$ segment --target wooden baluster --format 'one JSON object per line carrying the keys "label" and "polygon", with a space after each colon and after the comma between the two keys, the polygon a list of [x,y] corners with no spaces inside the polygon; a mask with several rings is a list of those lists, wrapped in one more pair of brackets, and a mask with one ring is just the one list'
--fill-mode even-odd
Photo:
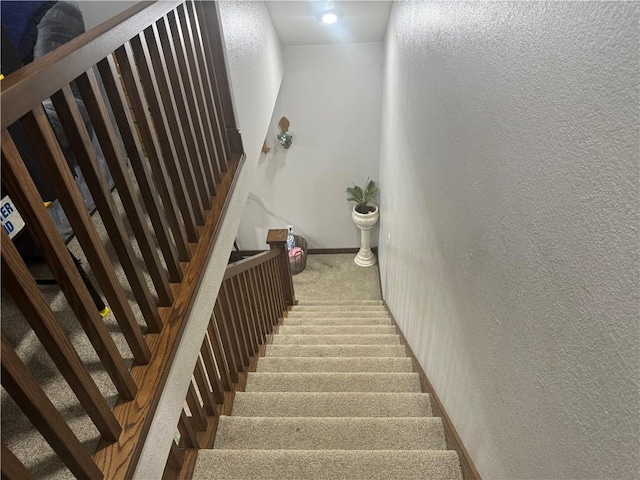
{"label": "wooden baluster", "polygon": [[264,265],[265,273],[269,289],[270,298],[272,299],[274,314],[275,317],[279,318],[281,311],[279,307],[275,285],[275,280],[271,267],[271,262],[269,259]]}
{"label": "wooden baluster", "polygon": [[202,168],[205,151],[200,149],[197,139],[197,130],[194,126],[195,118],[187,101],[189,94],[182,82],[182,78],[176,69],[173,51],[173,40],[162,33],[166,31],[166,19],[161,19],[158,23],[154,23],[145,33],[154,64],[161,65],[162,71],[166,78],[160,81],[161,88],[166,89],[163,93],[168,98],[172,98],[175,94],[174,109],[174,117],[179,120],[178,128],[184,139],[190,158],[184,153],[183,169],[188,171],[190,175],[195,175],[201,200],[206,209],[210,209],[212,204],[212,197],[215,193],[215,188],[211,188],[206,182],[205,173]]}
{"label": "wooden baluster", "polygon": [[272,259],[271,264],[272,264],[273,278],[275,279],[276,289],[276,297],[278,301],[278,307],[280,312],[284,312],[286,309],[286,305],[283,293],[283,288],[280,274],[279,269],[279,265],[277,259]]}
{"label": "wooden baluster", "polygon": [[[185,211],[183,217],[185,223],[203,225],[204,221],[202,200],[197,191],[194,173],[191,167],[191,162],[184,149],[184,136],[175,116],[175,100],[172,87],[168,88],[169,97],[164,99],[160,84],[167,80],[162,69],[162,65],[154,65],[151,61],[144,35],[139,35],[131,39],[130,46],[136,59],[140,76],[147,98],[151,101],[150,106],[156,129],[158,130],[160,142],[179,204],[184,198],[184,204],[190,207],[185,219]],[[175,130],[177,134],[175,140],[173,134]]]}
{"label": "wooden baluster", "polygon": [[2,179],[33,237],[38,240],[54,278],[64,293],[76,317],[79,321],[96,351],[103,365],[123,399],[130,400],[134,398],[137,392],[137,388],[116,346],[96,308],[49,214],[46,210],[39,194],[10,135],[5,129],[2,133]]}
{"label": "wooden baluster", "polygon": [[175,22],[182,27],[183,44],[186,51],[189,64],[189,69],[192,73],[193,81],[193,86],[195,91],[198,107],[202,116],[203,128],[205,132],[205,139],[209,153],[207,166],[209,172],[208,181],[214,186],[216,181],[221,182],[222,178],[219,173],[218,168],[217,152],[215,145],[213,126],[209,109],[212,104],[207,101],[205,90],[203,75],[200,64],[197,60],[197,55],[191,21],[186,10],[186,4],[183,4],[176,9],[178,17]]}
{"label": "wooden baluster", "polygon": [[211,36],[208,45],[208,50],[211,55],[216,76],[221,101],[223,105],[222,112],[224,116],[225,130],[225,134],[228,140],[231,153],[242,153],[242,145],[238,137],[234,135],[237,131],[232,102],[232,98],[225,58],[225,51],[222,43],[219,39],[223,38],[221,24],[219,19],[218,6],[214,4],[207,4],[203,2],[198,2],[197,5],[201,8],[200,14],[203,19],[203,24]]}
{"label": "wooden baluster", "polygon": [[242,343],[245,360],[245,366],[248,366],[252,355],[251,338],[246,319],[243,315],[244,312],[240,309],[238,301],[238,294],[233,279],[230,278],[225,281],[231,311],[233,314],[234,322],[241,334]]}
{"label": "wooden baluster", "polygon": [[147,283],[134,259],[135,255],[123,223],[105,179],[103,170],[98,164],[97,156],[72,92],[68,85],[50,97],[52,101],[74,154],[110,239],[144,318],[151,332],[159,332],[163,327],[154,301],[151,296]]}
{"label": "wooden baluster", "polygon": [[193,380],[189,386],[187,394],[186,401],[190,411],[192,420],[196,430],[199,431],[205,431],[207,426],[206,417],[203,409],[198,398],[194,384]]}
{"label": "wooden baluster", "polygon": [[[190,2],[193,8],[192,11],[197,19],[196,23],[200,28],[202,39],[204,57],[211,85],[211,90],[212,96],[217,112],[216,119],[218,126],[218,137],[221,141],[223,153],[220,157],[223,161],[221,167],[221,173],[226,172],[232,160],[231,148],[226,134],[227,116],[233,116],[233,110],[228,115],[225,111],[225,108],[232,108],[229,96],[224,102],[222,89],[220,84],[228,82],[228,78],[225,71],[221,71],[217,70],[216,63],[213,52],[215,43],[220,42],[222,38],[219,25],[215,25],[218,21],[215,10],[216,5],[207,5],[203,2]],[[227,86],[225,92],[230,93]],[[211,10],[213,10],[213,19]]]}
{"label": "wooden baluster", "polygon": [[238,366],[242,365],[246,368],[249,364],[249,355],[246,340],[239,317],[238,312],[234,309],[232,304],[233,300],[230,296],[228,285],[228,279],[222,283],[219,295],[222,301],[221,307],[230,326],[237,343],[240,354],[240,358],[236,359]]}
{"label": "wooden baluster", "polygon": [[2,385],[20,408],[74,475],[79,478],[102,479],[103,475],[90,456],[88,451],[71,430],[62,417],[42,390],[27,368],[15,352],[6,338],[2,334],[0,350],[2,375],[1,379]]}
{"label": "wooden baluster", "polygon": [[277,311],[274,302],[273,296],[270,289],[270,285],[266,270],[265,264],[260,264],[258,267],[264,292],[267,305],[268,318],[269,324],[273,326],[277,324]]}
{"label": "wooden baluster", "polygon": [[210,161],[211,155],[216,153],[209,151],[209,145],[206,139],[206,127],[204,115],[197,102],[197,94],[194,76],[195,73],[187,62],[187,54],[182,30],[180,25],[180,21],[174,10],[164,18],[165,35],[163,37],[160,29],[161,36],[165,41],[169,38],[173,39],[170,50],[173,55],[174,65],[180,73],[182,78],[186,100],[194,120],[194,124],[199,147],[202,154],[200,167],[208,184],[213,185],[213,173]]}
{"label": "wooden baluster", "polygon": [[35,150],[42,160],[56,188],[56,193],[77,238],[107,299],[137,363],[146,364],[150,358],[150,351],[143,337],[124,292],[117,279],[115,272],[86,208],[78,188],[42,107],[38,107],[23,118],[23,123],[28,133]]}
{"label": "wooden baluster", "polygon": [[214,402],[214,404],[222,404],[224,400],[223,396],[224,392],[224,388],[221,382],[219,373],[216,368],[216,364],[209,341],[206,335],[205,336],[200,352],[203,364],[205,368],[207,376],[211,385]]}
{"label": "wooden baluster", "polygon": [[31,473],[13,453],[2,442],[1,447],[1,454],[0,463],[2,478],[8,480],[35,480],[35,477]]}
{"label": "wooden baluster", "polygon": [[183,407],[180,417],[178,425],[178,429],[186,447],[189,448],[198,448],[199,444],[198,445],[197,435]]}
{"label": "wooden baluster", "polygon": [[226,158],[227,152],[225,148],[226,139],[224,133],[223,123],[223,118],[217,107],[218,103],[216,99],[217,91],[214,92],[213,85],[215,81],[215,77],[209,71],[202,38],[202,34],[193,2],[187,0],[185,7],[194,38],[195,55],[199,66],[202,77],[204,92],[204,99],[208,107],[213,135],[213,143],[216,151],[214,169],[215,178],[216,182],[222,182],[222,174],[226,169]]}
{"label": "wooden baluster", "polygon": [[[178,213],[182,205],[179,206],[175,195],[159,143],[158,137],[139,75],[129,48],[120,47],[115,53],[131,107],[135,117],[146,155],[149,161],[155,183],[164,207],[164,211],[175,242],[179,260],[184,262],[189,261],[191,254],[187,244],[187,236],[186,229]],[[120,83],[114,58],[110,56],[107,60],[115,84]],[[98,65],[103,76],[106,68],[102,62]],[[135,126],[131,133],[135,136]],[[144,164],[144,158],[140,160]]]}
{"label": "wooden baluster", "polygon": [[236,366],[238,369],[238,373],[242,373],[244,364],[241,350],[241,342],[236,327],[230,314],[230,310],[223,287],[225,282],[223,282],[218,293],[218,301],[214,307],[214,313],[217,307],[217,313],[223,321],[224,325],[229,337],[231,350]]}
{"label": "wooden baluster", "polygon": [[167,461],[167,466],[176,471],[180,471],[183,465],[184,461],[184,452],[176,445],[175,441],[172,440],[169,455]]}
{"label": "wooden baluster", "polygon": [[167,275],[160,262],[158,253],[148,227],[146,217],[138,201],[125,161],[117,144],[116,136],[93,70],[90,70],[75,80],[80,91],[97,137],[116,187],[121,198],[123,206],[143,257],[148,271],[156,290],[160,306],[170,306],[173,301],[173,295],[169,286]]}
{"label": "wooden baluster", "polygon": [[265,339],[271,332],[270,324],[267,320],[267,313],[263,298],[262,293],[258,284],[258,273],[256,269],[254,269],[249,272],[250,276],[253,286],[253,293],[254,297],[259,313],[259,317],[262,328],[264,332]]}
{"label": "wooden baluster", "polygon": [[281,298],[279,294],[280,292],[278,279],[279,273],[277,269],[277,261],[275,258],[271,258],[267,264],[267,266],[272,285],[272,289],[277,310],[280,317],[284,309],[281,303]]}
{"label": "wooden baluster", "polygon": [[149,65],[145,62],[139,63],[137,69],[131,45],[127,43],[115,52],[129,95],[136,118],[141,131],[147,152],[151,148],[156,150],[150,158],[154,167],[153,160],[158,160],[163,164],[162,173],[170,186],[171,195],[177,204],[176,212],[180,212],[187,238],[191,242],[198,242],[198,236],[193,208],[186,191],[182,173],[177,166],[175,147],[172,140],[160,98],[154,72],[150,71]]}
{"label": "wooden baluster", "polygon": [[[207,186],[200,168],[201,161],[200,152],[195,145],[191,130],[190,115],[184,113],[185,107],[184,92],[179,84],[175,82],[175,75],[171,75],[170,66],[166,61],[166,54],[159,39],[156,24],[152,24],[137,40],[131,42],[138,59],[144,57],[158,75],[156,79],[161,97],[164,101],[167,118],[171,131],[175,133],[175,146],[177,154],[176,158],[179,163],[198,223],[203,223],[196,212],[210,209],[212,193]],[[163,23],[162,18],[159,23]],[[172,43],[171,39],[167,40]]]}
{"label": "wooden baluster", "polygon": [[230,279],[232,283],[232,287],[235,293],[236,307],[241,313],[241,317],[250,341],[250,357],[257,353],[259,341],[254,327],[255,327],[250,309],[248,308],[244,293],[244,288],[239,275]]}
{"label": "wooden baluster", "polygon": [[121,429],[111,410],[64,331],[60,326],[52,311],[14,245],[2,228],[2,283],[13,299],[45,349],[69,385],[105,440],[114,442],[119,437]]}
{"label": "wooden baluster", "polygon": [[250,272],[254,290],[254,293],[256,297],[260,312],[260,318],[265,334],[265,336],[271,334],[272,328],[271,324],[268,320],[268,310],[266,304],[264,295],[264,291],[260,283],[260,278],[258,269],[254,268],[249,271]]}
{"label": "wooden baluster", "polygon": [[251,317],[252,323],[257,341],[258,347],[265,342],[265,335],[260,322],[259,313],[255,298],[253,294],[253,289],[251,288],[250,277],[248,280],[249,272],[243,272],[240,276],[240,281],[243,285],[242,289],[244,297],[249,309],[249,314]]}
{"label": "wooden baluster", "polygon": [[[153,226],[159,245],[166,263],[170,282],[181,283],[183,274],[178,260],[188,261],[191,255],[186,246],[186,238],[176,214],[177,208],[162,173],[157,171],[153,180],[130,112],[125,94],[120,81],[113,58],[110,56],[98,63],[98,68],[123,141],[143,199]],[[157,149],[147,147],[147,153],[158,171],[165,168],[156,156]],[[141,125],[140,129],[142,137],[152,143],[150,132]],[[174,239],[169,234],[167,222],[171,227],[174,234]],[[180,260],[177,248],[178,243],[182,254]],[[135,103],[136,94],[131,94],[132,103]],[[165,207],[166,217],[162,213],[162,203]],[[156,181],[160,186],[160,194],[156,186]]]}
{"label": "wooden baluster", "polygon": [[194,377],[207,415],[212,416],[216,416],[215,406],[216,402],[213,396],[212,388],[210,387],[201,358],[198,358],[194,372]]}
{"label": "wooden baluster", "polygon": [[233,384],[238,382],[238,373],[240,373],[239,365],[241,365],[241,361],[236,361],[239,357],[239,353],[237,348],[234,349],[234,342],[233,342],[226,326],[226,322],[223,318],[220,309],[220,298],[217,299],[219,300],[215,303],[213,316],[219,331],[228,370],[230,380]]}
{"label": "wooden baluster", "polygon": [[224,356],[221,338],[217,328],[216,322],[213,314],[208,326],[207,334],[213,352],[220,376],[220,380],[223,387],[223,391],[231,391],[230,368]]}
{"label": "wooden baluster", "polygon": [[280,252],[278,257],[279,264],[279,268],[285,301],[288,306],[296,305],[295,294],[288,255],[287,244],[286,244],[288,233],[287,229],[279,229],[277,230],[269,230],[266,243],[270,245],[270,249],[276,249]]}
{"label": "wooden baluster", "polygon": [[276,285],[276,280],[273,272],[272,265],[272,260],[269,260],[265,265],[266,274],[269,282],[270,290],[274,306],[276,321],[277,323],[282,315],[282,309],[280,308]]}

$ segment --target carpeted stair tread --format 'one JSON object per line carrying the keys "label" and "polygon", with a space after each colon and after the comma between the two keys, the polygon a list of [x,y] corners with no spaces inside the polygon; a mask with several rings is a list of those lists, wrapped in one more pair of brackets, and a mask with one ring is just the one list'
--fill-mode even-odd
{"label": "carpeted stair tread", "polygon": [[384,305],[384,302],[381,300],[322,300],[306,299],[304,300],[298,300],[298,306],[328,306],[351,305],[355,306],[360,305]]}
{"label": "carpeted stair tread", "polygon": [[337,326],[364,325],[392,325],[391,319],[382,317],[374,318],[351,318],[347,317],[343,318],[307,318],[300,317],[296,318],[285,318],[283,324],[287,326],[300,326],[305,325],[318,326],[322,326],[324,325],[329,326],[333,325]]}
{"label": "carpeted stair tread", "polygon": [[410,358],[406,357],[296,357],[263,357],[258,360],[257,367],[257,372],[371,372],[413,372],[413,366]]}
{"label": "carpeted stair tread", "polygon": [[386,318],[390,318],[389,314],[386,310],[374,311],[344,311],[340,310],[336,311],[300,311],[292,310],[287,313],[289,318],[300,318],[298,317],[308,318],[377,318],[381,317]]}
{"label": "carpeted stair tread", "polygon": [[388,334],[346,335],[300,335],[278,334],[272,338],[273,345],[398,345],[401,343],[398,335]]}
{"label": "carpeted stair tread", "polygon": [[305,450],[412,450],[447,449],[442,421],[439,417],[414,418],[398,417],[393,418],[359,417],[254,417],[220,416],[214,448],[223,449],[258,449],[271,450],[282,449]]}
{"label": "carpeted stair tread", "polygon": [[300,305],[292,307],[291,311],[298,312],[327,312],[336,311],[351,312],[355,311],[360,312],[368,311],[381,312],[388,312],[385,306],[381,305]]}
{"label": "carpeted stair tread", "polygon": [[278,345],[270,344],[266,346],[265,357],[356,357],[360,356],[365,357],[406,357],[406,348],[401,345]]}
{"label": "carpeted stair tread", "polygon": [[362,480],[403,480],[425,478],[436,480],[457,480],[462,478],[457,452],[445,450],[311,450],[225,450],[213,449],[199,451],[193,479],[238,480],[294,479],[317,480],[334,480],[339,479]]}
{"label": "carpeted stair tread", "polygon": [[411,392],[416,393],[421,392],[421,385],[418,373],[284,373],[274,373],[252,372],[247,375],[246,392]]}
{"label": "carpeted stair tread", "polygon": [[315,325],[297,326],[290,326],[286,322],[278,329],[278,334],[311,335],[354,335],[377,334],[396,334],[396,330],[393,326],[389,325],[359,326],[319,326]]}
{"label": "carpeted stair tread", "polygon": [[357,392],[336,392],[332,393],[318,392],[237,392],[234,399],[232,416],[268,417],[423,417],[433,415],[429,395],[424,393],[379,393]]}

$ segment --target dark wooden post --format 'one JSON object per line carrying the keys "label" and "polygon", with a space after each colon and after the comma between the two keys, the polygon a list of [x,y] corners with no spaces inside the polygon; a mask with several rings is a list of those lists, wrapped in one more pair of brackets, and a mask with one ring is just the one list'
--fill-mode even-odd
{"label": "dark wooden post", "polygon": [[279,263],[279,270],[281,277],[285,300],[287,305],[292,306],[296,304],[294,288],[288,254],[287,242],[288,230],[284,229],[273,229],[268,231],[266,243],[269,244],[271,250],[277,249],[279,252],[277,259]]}

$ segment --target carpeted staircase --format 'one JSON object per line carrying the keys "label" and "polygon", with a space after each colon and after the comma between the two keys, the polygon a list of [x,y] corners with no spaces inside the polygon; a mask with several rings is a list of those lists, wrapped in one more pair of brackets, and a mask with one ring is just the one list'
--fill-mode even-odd
{"label": "carpeted staircase", "polygon": [[306,301],[293,308],[257,365],[257,371],[248,375],[245,391],[236,393],[232,415],[220,418],[214,449],[199,451],[193,479],[261,479],[338,480],[463,479],[456,451],[447,450],[442,420],[432,416],[429,394],[422,393],[418,372],[414,374],[412,364],[382,302],[372,301]]}

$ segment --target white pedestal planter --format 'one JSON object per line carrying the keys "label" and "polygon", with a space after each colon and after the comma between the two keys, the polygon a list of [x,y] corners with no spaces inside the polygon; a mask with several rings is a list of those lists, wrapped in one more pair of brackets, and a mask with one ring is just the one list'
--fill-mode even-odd
{"label": "white pedestal planter", "polygon": [[352,214],[352,218],[357,227],[361,229],[361,246],[359,251],[353,261],[358,265],[364,267],[373,266],[376,262],[376,258],[371,250],[371,230],[376,224],[379,218],[379,211],[377,205],[371,204],[375,209],[374,211],[366,214],[363,214],[356,211],[356,207],[354,206]]}

